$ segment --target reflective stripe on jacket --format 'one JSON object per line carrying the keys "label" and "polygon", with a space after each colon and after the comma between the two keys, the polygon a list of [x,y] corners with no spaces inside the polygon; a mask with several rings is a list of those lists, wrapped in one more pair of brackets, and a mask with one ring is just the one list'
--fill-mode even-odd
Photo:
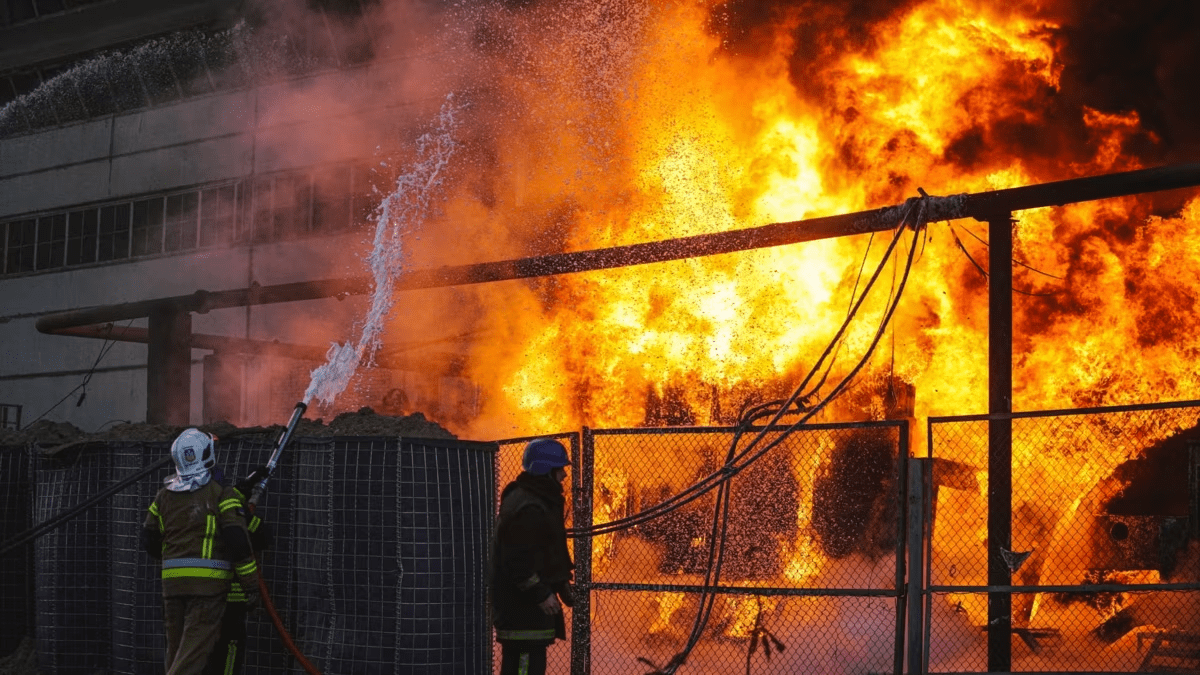
{"label": "reflective stripe on jacket", "polygon": [[164,597],[191,595],[203,596],[224,594],[230,591],[232,581],[236,578],[244,585],[250,583],[257,584],[257,564],[252,556],[241,560],[229,561],[226,549],[227,528],[237,528],[247,538],[242,502],[232,488],[224,488],[215,481],[211,481],[193,492],[177,492],[161,489],[150,506],[144,527],[156,531],[161,536],[163,565],[162,571]]}

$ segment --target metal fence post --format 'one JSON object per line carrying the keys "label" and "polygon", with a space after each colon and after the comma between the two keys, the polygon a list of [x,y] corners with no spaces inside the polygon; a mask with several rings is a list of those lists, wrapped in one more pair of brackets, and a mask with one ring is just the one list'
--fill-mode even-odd
{"label": "metal fence post", "polygon": [[1200,539],[1200,442],[1193,441],[1189,448],[1189,472],[1188,477],[1189,505],[1190,535],[1192,539]]}
{"label": "metal fence post", "polygon": [[893,672],[899,675],[903,673],[904,663],[907,607],[914,600],[905,593],[906,564],[905,551],[907,543],[906,532],[911,528],[905,524],[910,495],[908,484],[910,480],[909,451],[910,426],[908,420],[901,420],[897,430],[897,487],[896,491],[897,507],[897,534],[895,565],[896,620]]}
{"label": "metal fence post", "polygon": [[[1003,416],[1012,412],[1012,251],[1014,222],[1010,212],[989,217],[989,413],[994,416],[989,421],[988,490],[988,585],[1006,587],[1012,584],[1012,575],[1004,557],[1011,551],[1012,499],[1012,420]],[[988,672],[1009,672],[1011,668],[1011,594],[1007,592],[988,591]]]}
{"label": "metal fence post", "polygon": [[[585,534],[574,539],[575,582],[574,605],[572,609],[571,650],[571,675],[589,675],[591,660],[591,565],[592,535]],[[590,428],[584,427],[582,431],[582,441],[573,456],[575,478],[579,486],[574,507],[573,528],[586,531],[592,527],[594,454],[594,436]]]}
{"label": "metal fence post", "polygon": [[925,545],[925,529],[924,525],[925,501],[929,496],[932,461],[927,458],[909,458],[907,477],[907,551],[908,555],[907,606],[908,613],[907,626],[907,672],[911,674],[924,673],[924,628],[923,611],[924,607]]}

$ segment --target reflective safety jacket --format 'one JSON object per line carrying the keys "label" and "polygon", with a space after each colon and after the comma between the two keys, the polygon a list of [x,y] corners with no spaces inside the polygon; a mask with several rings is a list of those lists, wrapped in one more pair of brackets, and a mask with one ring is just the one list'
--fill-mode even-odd
{"label": "reflective safety jacket", "polygon": [[235,490],[211,481],[193,492],[177,492],[160,489],[149,509],[143,529],[143,537],[147,552],[163,560],[162,575],[164,597],[191,595],[201,596],[222,595],[228,593],[235,578],[243,586],[257,587],[257,564],[251,552],[243,501]]}

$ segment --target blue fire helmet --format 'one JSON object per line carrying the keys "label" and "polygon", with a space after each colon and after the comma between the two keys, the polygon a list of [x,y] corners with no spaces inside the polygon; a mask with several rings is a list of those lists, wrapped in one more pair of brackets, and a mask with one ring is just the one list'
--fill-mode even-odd
{"label": "blue fire helmet", "polygon": [[527,443],[522,460],[523,471],[536,475],[547,475],[554,469],[570,465],[570,460],[564,446],[558,441],[550,439],[537,439]]}

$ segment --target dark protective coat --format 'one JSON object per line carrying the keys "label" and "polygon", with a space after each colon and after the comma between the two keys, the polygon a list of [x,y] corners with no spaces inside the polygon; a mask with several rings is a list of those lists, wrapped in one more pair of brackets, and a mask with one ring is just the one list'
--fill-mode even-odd
{"label": "dark protective coat", "polygon": [[491,586],[495,625],[499,642],[547,643],[566,638],[563,614],[547,615],[537,605],[554,593],[569,597],[568,583],[572,580],[574,566],[568,551],[564,517],[565,501],[561,484],[548,475],[535,475],[523,472],[502,491],[500,508],[493,545]]}

